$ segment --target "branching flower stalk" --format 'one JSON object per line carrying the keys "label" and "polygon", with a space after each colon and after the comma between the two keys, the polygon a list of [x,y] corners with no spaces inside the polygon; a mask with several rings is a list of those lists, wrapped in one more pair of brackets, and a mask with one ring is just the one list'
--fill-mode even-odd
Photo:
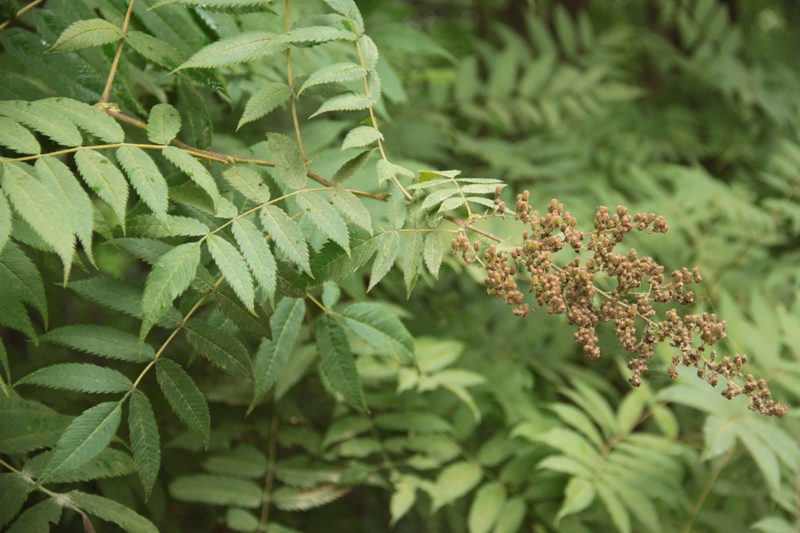
{"label": "branching flower stalk", "polygon": [[[676,270],[666,277],[665,268],[650,257],[639,257],[634,248],[626,254],[615,253],[615,247],[633,230],[655,233],[666,233],[669,227],[663,217],[642,213],[632,215],[621,205],[612,215],[606,207],[600,207],[595,215],[593,232],[587,233],[576,229],[578,221],[556,200],[552,200],[544,216],[531,209],[529,192],[517,195],[516,218],[529,226],[523,233],[522,242],[506,254],[493,245],[484,249],[478,241],[471,244],[464,231],[452,241],[453,253],[460,253],[467,263],[478,261],[487,270],[485,281],[488,293],[502,299],[512,307],[515,315],[524,317],[542,307],[550,314],[566,314],[569,324],[578,327],[574,337],[586,356],[596,360],[601,354],[596,329],[600,323],[612,322],[621,347],[636,355],[626,363],[632,373],[628,381],[637,388],[641,383],[641,376],[648,371],[655,345],[666,341],[677,350],[668,369],[671,379],[678,376],[680,366],[696,368],[698,376],[714,387],[722,377],[727,382],[722,395],[729,399],[743,394],[750,399],[750,409],[769,416],[784,416],[786,407],[774,401],[765,380],[744,372],[743,367],[748,359],[746,355],[720,356],[714,346],[726,337],[726,322],[712,313],[679,315],[674,308],[668,310],[661,321],[656,320],[655,304],[692,305],[695,294],[686,288],[703,280],[697,268]],[[530,278],[530,292],[535,294],[536,306],[531,307],[516,282],[524,271]],[[554,255],[567,248],[579,256],[563,267],[554,264]],[[595,285],[598,275],[614,279],[618,285],[608,293]]]}

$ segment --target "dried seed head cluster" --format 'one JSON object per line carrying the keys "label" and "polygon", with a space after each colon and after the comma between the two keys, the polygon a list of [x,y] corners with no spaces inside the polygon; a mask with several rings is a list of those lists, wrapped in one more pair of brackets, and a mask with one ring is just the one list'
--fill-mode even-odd
{"label": "dried seed head cluster", "polygon": [[[588,357],[596,359],[601,356],[596,329],[599,323],[612,322],[622,348],[636,355],[627,362],[632,373],[628,382],[639,387],[656,344],[667,341],[677,351],[668,370],[673,379],[678,376],[678,366],[694,367],[701,378],[716,387],[721,375],[728,383],[723,395],[730,399],[741,394],[749,396],[751,409],[766,415],[783,416],[787,409],[773,400],[765,381],[743,373],[742,367],[748,360],[743,354],[719,359],[713,347],[726,336],[725,321],[710,313],[680,315],[673,309],[668,310],[662,320],[657,319],[653,303],[688,305],[694,303],[694,293],[686,288],[702,280],[698,270],[678,269],[666,277],[662,266],[649,257],[639,257],[635,249],[623,254],[615,253],[615,247],[633,230],[666,234],[668,226],[662,217],[651,214],[631,214],[621,205],[612,215],[607,207],[600,207],[595,215],[593,232],[587,234],[576,229],[577,221],[554,199],[548,207],[547,213],[542,216],[529,205],[529,192],[517,196],[516,217],[531,228],[523,233],[523,242],[507,253],[490,246],[481,252],[479,242],[471,243],[463,233],[453,240],[453,253],[460,253],[467,263],[478,261],[486,268],[485,283],[488,293],[499,297],[512,307],[515,315],[523,317],[536,310],[527,303],[517,283],[520,274],[526,271],[530,278],[530,292],[535,293],[536,303],[552,314],[566,314],[569,323],[577,328],[574,337]],[[571,248],[579,256],[565,266],[553,263],[553,256],[565,248]],[[602,292],[594,283],[599,276],[615,279],[616,289]],[[744,386],[738,385],[735,380],[745,380]]]}

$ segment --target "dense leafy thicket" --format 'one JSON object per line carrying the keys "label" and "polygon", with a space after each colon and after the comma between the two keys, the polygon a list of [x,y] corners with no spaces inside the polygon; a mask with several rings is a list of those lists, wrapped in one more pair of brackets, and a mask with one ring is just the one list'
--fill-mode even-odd
{"label": "dense leafy thicket", "polygon": [[800,528],[800,428],[794,408],[800,396],[800,306],[797,297],[800,175],[799,10],[789,1],[649,0],[622,2],[492,0],[436,2],[325,0],[37,0],[0,2],[0,531],[55,531],[430,532],[511,533],[520,531],[789,532]]}

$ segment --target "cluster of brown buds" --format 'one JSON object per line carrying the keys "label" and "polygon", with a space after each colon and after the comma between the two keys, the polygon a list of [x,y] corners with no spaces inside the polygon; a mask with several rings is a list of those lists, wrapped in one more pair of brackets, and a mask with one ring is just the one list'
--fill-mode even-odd
{"label": "cluster of brown buds", "polygon": [[[530,292],[535,293],[537,306],[545,308],[552,314],[566,314],[569,323],[577,328],[574,337],[588,357],[596,359],[601,355],[596,330],[599,323],[612,322],[622,348],[636,355],[627,362],[632,373],[628,381],[634,386],[641,385],[641,376],[647,371],[656,344],[666,341],[678,351],[668,369],[672,378],[678,377],[678,366],[694,367],[702,378],[715,387],[721,375],[727,382],[727,388],[722,394],[729,399],[742,394],[749,396],[751,409],[766,415],[782,416],[787,409],[772,399],[765,381],[748,376],[743,387],[733,380],[745,380],[742,368],[748,357],[741,355],[719,359],[713,347],[725,337],[725,323],[712,314],[688,314],[682,317],[673,309],[668,310],[663,320],[657,320],[653,303],[691,305],[695,295],[686,287],[702,281],[698,270],[676,269],[667,279],[663,268],[650,257],[639,257],[635,248],[626,253],[615,253],[615,247],[633,230],[651,233],[667,233],[668,226],[662,217],[651,214],[629,214],[627,208],[619,207],[613,215],[606,207],[600,207],[595,215],[593,232],[587,234],[576,229],[577,221],[554,199],[548,207],[547,213],[541,216],[530,206],[526,192],[517,196],[516,217],[531,228],[524,231],[522,243],[506,253],[491,245],[480,254],[479,242],[470,244],[464,233],[453,240],[453,253],[461,253],[466,262],[478,261],[486,270],[485,283],[488,293],[500,297],[513,308],[514,314],[523,317],[536,310],[527,303],[516,281],[524,271],[530,276]],[[552,257],[565,248],[571,249],[579,256],[564,266],[555,265]],[[594,284],[599,276],[617,282],[613,290],[603,291]],[[581,255],[592,254],[582,261]]]}

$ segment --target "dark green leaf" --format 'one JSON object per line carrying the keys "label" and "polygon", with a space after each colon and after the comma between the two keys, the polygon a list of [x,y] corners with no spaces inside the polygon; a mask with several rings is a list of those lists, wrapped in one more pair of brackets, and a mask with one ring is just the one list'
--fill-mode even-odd
{"label": "dark green leaf", "polygon": [[168,359],[160,358],[156,366],[157,379],[163,393],[173,410],[192,432],[196,434],[207,447],[209,438],[210,424],[210,417],[207,404],[204,397],[191,378],[180,365]]}

